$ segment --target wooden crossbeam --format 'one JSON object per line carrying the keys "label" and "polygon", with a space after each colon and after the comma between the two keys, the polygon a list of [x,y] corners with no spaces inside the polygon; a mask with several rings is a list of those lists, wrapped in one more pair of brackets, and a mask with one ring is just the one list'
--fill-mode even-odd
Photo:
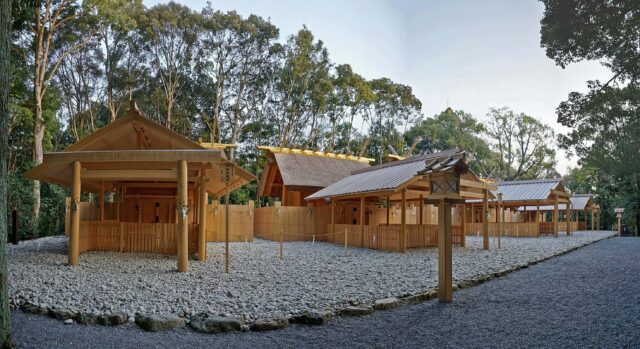
{"label": "wooden crossbeam", "polygon": [[44,154],[44,163],[70,163],[74,161],[89,162],[107,162],[130,161],[162,161],[162,162],[183,160],[191,162],[216,162],[225,161],[221,150],[209,150],[203,149],[201,150],[129,150],[107,151],[84,151],[66,152],[48,153]]}

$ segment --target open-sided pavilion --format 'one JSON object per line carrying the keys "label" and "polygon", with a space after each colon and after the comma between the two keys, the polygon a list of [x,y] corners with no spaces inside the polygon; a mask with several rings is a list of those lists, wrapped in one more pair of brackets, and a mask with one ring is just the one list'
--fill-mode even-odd
{"label": "open-sided pavilion", "polygon": [[[564,217],[564,222],[571,221],[576,228],[580,230],[584,230],[588,229],[588,216],[591,215],[591,230],[595,230],[599,225],[600,207],[593,202],[593,194],[572,194],[570,198],[571,202],[570,207],[570,214],[572,217],[566,215],[567,205],[563,203],[558,205],[559,212],[565,212]],[[534,212],[538,211],[545,215],[549,213],[553,214],[555,207],[551,205],[546,205],[544,206],[522,206],[518,208],[518,211],[524,214],[526,220],[534,220],[535,218]],[[580,219],[580,213],[582,213],[582,219]]]}
{"label": "open-sided pavilion", "polygon": [[[177,270],[183,272],[188,270],[188,255],[196,252],[200,260],[206,259],[205,210],[209,195],[220,197],[254,179],[253,175],[227,160],[223,150],[194,142],[144,117],[133,103],[126,115],[59,152],[45,154],[43,162],[29,171],[26,177],[71,188],[69,240],[68,260],[70,265],[77,265],[80,252],[92,250],[103,250],[133,252],[177,253]],[[99,200],[99,216],[83,220],[81,208],[81,191],[98,194]]]}

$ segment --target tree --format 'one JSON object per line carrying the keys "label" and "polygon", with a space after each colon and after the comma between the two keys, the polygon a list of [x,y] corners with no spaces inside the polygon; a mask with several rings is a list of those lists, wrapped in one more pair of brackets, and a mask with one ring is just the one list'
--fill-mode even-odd
{"label": "tree", "polygon": [[[43,117],[43,101],[57,70],[66,57],[82,48],[91,37],[93,32],[85,30],[78,30],[74,33],[71,29],[78,16],[78,7],[75,1],[68,0],[48,0],[37,2],[31,18],[31,22],[23,32],[23,45],[29,53],[24,56],[30,59],[33,67],[33,73],[34,127],[33,159],[35,166],[43,162],[43,140],[45,136],[46,123]],[[36,221],[40,212],[40,181],[33,181],[33,193],[34,199],[33,214]],[[76,33],[84,33],[82,37],[77,37]]]}
{"label": "tree", "polygon": [[522,113],[517,114],[508,108],[504,107],[499,109],[491,108],[488,115],[487,134],[492,141],[493,150],[498,154],[497,164],[498,170],[497,176],[503,180],[510,180],[533,179],[543,177],[555,177],[555,167],[556,163],[555,150],[550,147],[554,137],[554,133],[551,128],[532,117]]}
{"label": "tree", "polygon": [[472,115],[461,110],[455,111],[448,107],[447,109],[431,118],[426,118],[409,129],[404,135],[406,144],[411,145],[418,137],[422,138],[415,148],[415,153],[435,152],[455,148],[461,149],[469,152],[472,158],[469,164],[473,171],[485,177],[491,177],[497,169],[495,160],[497,155],[491,149],[483,137],[486,130],[483,124],[478,122]]}
{"label": "tree", "polygon": [[8,284],[8,274],[6,260],[6,243],[8,234],[7,209],[7,182],[8,132],[9,124],[11,117],[9,107],[9,88],[11,65],[10,49],[12,21],[11,12],[11,0],[2,0],[0,4],[0,347],[5,348],[14,346],[11,334],[11,321],[9,305]]}
{"label": "tree", "polygon": [[164,93],[165,121],[165,127],[172,128],[172,118],[177,95],[184,85],[184,80],[190,73],[193,56],[193,51],[197,36],[198,15],[194,13],[188,7],[172,2],[157,5],[146,11],[141,26],[142,36],[146,43],[144,47],[151,57],[151,64],[157,71],[157,75]]}

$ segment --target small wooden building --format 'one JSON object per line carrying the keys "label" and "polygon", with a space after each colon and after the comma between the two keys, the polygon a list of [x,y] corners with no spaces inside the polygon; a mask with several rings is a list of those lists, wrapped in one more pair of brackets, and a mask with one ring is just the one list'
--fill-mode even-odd
{"label": "small wooden building", "polygon": [[[254,179],[253,175],[227,160],[223,150],[211,148],[192,141],[144,117],[133,103],[125,116],[59,152],[45,154],[43,163],[28,171],[27,177],[71,188],[69,240],[69,264],[76,266],[80,252],[95,250],[139,252],[178,253],[178,271],[187,271],[188,254],[197,253],[200,260],[206,260],[206,209],[209,195],[220,197]],[[95,194],[98,198],[99,213],[86,220],[81,217],[81,191]]]}
{"label": "small wooden building", "polygon": [[[588,217],[591,216],[591,230],[595,230],[599,223],[600,207],[594,204],[592,194],[572,194],[570,198],[571,202],[569,215],[567,215],[567,204],[559,204],[558,209],[560,213],[564,212],[559,219],[560,223],[560,230],[563,230],[563,222],[565,230],[568,221],[572,222],[571,229],[576,230],[588,230]],[[553,214],[555,207],[551,205],[543,206],[522,206],[517,209],[524,215],[526,221],[533,221],[536,216],[535,211],[542,212],[544,218],[548,213]]]}
{"label": "small wooden building", "polygon": [[266,151],[266,162],[260,180],[258,188],[258,195],[262,197],[272,197],[280,200],[282,206],[307,206],[304,198],[351,174],[350,172],[367,168],[374,159],[335,153],[300,149],[261,146],[257,148]]}

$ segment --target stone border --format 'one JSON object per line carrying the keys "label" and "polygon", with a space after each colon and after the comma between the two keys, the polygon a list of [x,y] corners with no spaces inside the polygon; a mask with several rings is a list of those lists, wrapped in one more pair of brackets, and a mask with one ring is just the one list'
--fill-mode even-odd
{"label": "stone border", "polygon": [[[205,313],[199,313],[187,319],[171,314],[136,314],[136,318],[129,318],[126,313],[96,314],[79,313],[70,309],[58,308],[43,308],[33,304],[25,304],[21,306],[9,305],[13,309],[20,309],[27,314],[42,315],[48,316],[62,321],[66,324],[73,324],[115,326],[129,322],[134,322],[142,329],[153,332],[178,328],[186,324],[195,331],[207,333],[219,333],[233,331],[270,331],[284,328],[293,323],[308,325],[325,325],[335,316],[343,317],[364,316],[371,314],[375,311],[383,311],[401,306],[418,304],[438,297],[437,288],[429,288],[423,292],[398,298],[392,297],[377,300],[371,305],[364,304],[347,306],[336,311],[306,311],[288,318],[284,317],[262,318],[246,325],[242,319],[231,317],[223,317]],[[471,279],[463,280],[453,283],[453,291],[470,288],[528,267],[574,251],[598,242],[617,237],[615,234],[579,245],[543,258],[507,269],[487,274]],[[140,323],[139,318],[155,317],[157,322],[164,319],[172,324],[154,323],[154,329],[150,329]],[[184,320],[179,322],[178,318]]]}

